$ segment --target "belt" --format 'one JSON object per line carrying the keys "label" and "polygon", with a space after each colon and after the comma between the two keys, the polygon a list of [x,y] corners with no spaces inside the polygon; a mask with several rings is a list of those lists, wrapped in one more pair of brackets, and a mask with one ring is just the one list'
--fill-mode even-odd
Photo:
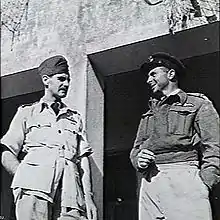
{"label": "belt", "polygon": [[193,150],[191,151],[186,151],[172,152],[166,153],[156,154],[156,161],[155,159],[156,164],[173,163],[179,162],[192,161],[199,161],[198,154],[197,150]]}
{"label": "belt", "polygon": [[77,150],[73,149],[74,151],[72,152],[68,150],[65,149],[63,145],[60,149],[59,147],[59,156],[60,158],[64,158],[73,162],[78,162],[78,159],[76,157],[76,151]]}

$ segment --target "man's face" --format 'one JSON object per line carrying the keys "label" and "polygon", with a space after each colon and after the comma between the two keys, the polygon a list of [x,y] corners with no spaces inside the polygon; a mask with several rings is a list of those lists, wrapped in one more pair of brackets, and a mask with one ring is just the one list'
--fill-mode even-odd
{"label": "man's face", "polygon": [[48,78],[47,86],[48,90],[52,95],[53,96],[57,98],[62,98],[66,97],[69,86],[70,78],[68,74],[64,73],[58,73]]}
{"label": "man's face", "polygon": [[154,93],[159,92],[163,92],[167,87],[169,83],[169,80],[167,76],[168,72],[168,69],[165,67],[157,67],[153,69],[148,73],[148,77],[147,82],[150,86],[153,92]]}

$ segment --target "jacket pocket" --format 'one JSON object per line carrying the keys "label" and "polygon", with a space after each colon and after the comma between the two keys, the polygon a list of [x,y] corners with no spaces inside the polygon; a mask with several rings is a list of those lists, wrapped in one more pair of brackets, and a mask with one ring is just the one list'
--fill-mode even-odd
{"label": "jacket pocket", "polygon": [[29,151],[27,155],[25,157],[22,163],[28,164],[34,166],[44,166],[55,167],[55,161],[57,157],[58,153],[58,152],[55,148],[51,149],[50,149],[46,147],[40,147],[33,149]]}
{"label": "jacket pocket", "polygon": [[172,134],[180,135],[184,135],[191,136],[193,132],[193,122],[195,118],[196,110],[183,107],[172,107],[169,112],[168,117],[168,132]]}
{"label": "jacket pocket", "polygon": [[150,111],[146,113],[145,116],[145,125],[146,127],[145,126],[146,133],[146,137],[147,135],[146,139],[147,138],[150,137],[153,132],[154,124],[154,116],[153,112]]}
{"label": "jacket pocket", "polygon": [[51,192],[51,188],[54,175],[55,168],[51,166],[47,165],[40,165],[34,162],[30,162],[26,161],[28,162],[22,162],[19,166],[13,179],[11,187],[14,188],[18,188],[16,187],[32,190],[36,190],[44,192],[49,193]]}

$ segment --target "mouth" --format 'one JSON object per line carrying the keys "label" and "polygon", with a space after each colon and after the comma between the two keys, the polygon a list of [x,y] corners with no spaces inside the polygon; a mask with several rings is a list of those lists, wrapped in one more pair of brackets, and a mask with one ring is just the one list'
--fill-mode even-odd
{"label": "mouth", "polygon": [[157,84],[153,83],[154,84],[150,84],[151,89],[154,90]]}
{"label": "mouth", "polygon": [[63,87],[58,90],[63,91],[67,91],[69,89],[65,87]]}
{"label": "mouth", "polygon": [[67,89],[61,88],[63,89],[58,90],[60,91],[58,92],[67,93]]}

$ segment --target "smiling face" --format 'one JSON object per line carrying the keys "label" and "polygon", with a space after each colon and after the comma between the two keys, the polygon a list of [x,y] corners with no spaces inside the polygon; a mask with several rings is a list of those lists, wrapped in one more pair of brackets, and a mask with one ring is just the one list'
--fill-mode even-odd
{"label": "smiling face", "polygon": [[150,86],[153,92],[154,93],[158,92],[162,92],[162,94],[164,90],[166,90],[169,85],[170,80],[169,79],[169,70],[165,67],[157,67],[153,69],[148,73],[148,77],[147,82]]}
{"label": "smiling face", "polygon": [[66,97],[69,86],[70,80],[69,74],[63,73],[59,73],[52,76],[49,76],[45,75],[42,77],[43,81],[44,84],[46,88],[48,93],[50,93],[50,95],[56,99],[60,99]]}

